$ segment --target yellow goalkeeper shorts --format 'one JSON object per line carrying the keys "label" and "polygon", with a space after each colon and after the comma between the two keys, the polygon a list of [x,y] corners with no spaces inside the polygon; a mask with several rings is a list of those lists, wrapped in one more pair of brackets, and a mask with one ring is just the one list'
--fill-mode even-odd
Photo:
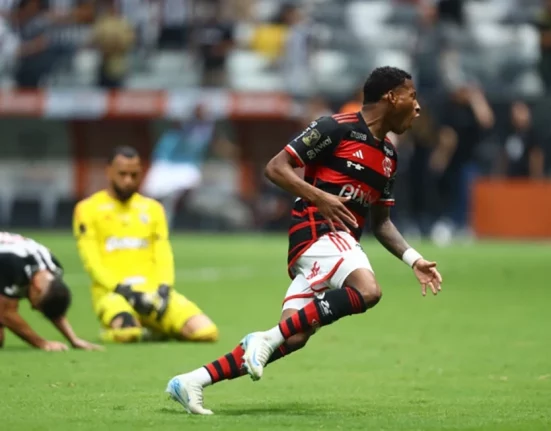
{"label": "yellow goalkeeper shorts", "polygon": [[172,291],[170,297],[166,312],[160,320],[156,319],[155,312],[148,316],[139,315],[127,301],[124,297],[116,293],[110,293],[103,296],[96,302],[95,311],[103,327],[109,328],[113,319],[121,313],[129,313],[143,326],[167,336],[172,337],[177,337],[180,333],[186,322],[191,318],[198,315],[204,314],[198,306],[176,291]]}

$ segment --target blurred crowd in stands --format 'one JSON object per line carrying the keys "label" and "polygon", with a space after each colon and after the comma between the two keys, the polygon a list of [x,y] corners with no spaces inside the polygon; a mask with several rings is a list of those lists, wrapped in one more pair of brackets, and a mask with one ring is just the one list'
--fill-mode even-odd
{"label": "blurred crowd in stands", "polygon": [[468,231],[469,184],[478,174],[540,179],[551,173],[551,128],[547,119],[550,106],[547,98],[551,87],[551,0],[307,0],[290,2],[279,0],[0,0],[0,81],[3,88],[80,87],[159,89],[222,87],[239,91],[285,91],[304,104],[304,124],[319,116],[340,111],[356,111],[361,104],[361,83],[373,66],[394,65],[413,72],[424,113],[412,131],[403,137],[392,137],[400,151],[400,177],[398,217],[413,231],[424,233],[444,225],[461,234]]}

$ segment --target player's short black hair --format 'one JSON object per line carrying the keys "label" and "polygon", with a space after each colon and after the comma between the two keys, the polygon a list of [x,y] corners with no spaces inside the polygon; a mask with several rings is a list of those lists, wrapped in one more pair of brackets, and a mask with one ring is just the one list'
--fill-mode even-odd
{"label": "player's short black hair", "polygon": [[68,287],[60,277],[56,277],[51,281],[47,291],[44,295],[38,306],[39,310],[44,314],[44,316],[51,320],[59,318],[65,315],[71,303],[71,293]]}
{"label": "player's short black hair", "polygon": [[374,69],[365,82],[363,89],[364,104],[373,103],[377,102],[389,91],[403,84],[407,80],[412,78],[410,74],[398,68],[386,66]]}
{"label": "player's short black hair", "polygon": [[139,157],[139,153],[138,152],[134,147],[128,146],[117,146],[112,150],[110,155],[108,159],[108,164],[112,164],[116,157],[121,156],[125,157],[126,158],[132,158]]}

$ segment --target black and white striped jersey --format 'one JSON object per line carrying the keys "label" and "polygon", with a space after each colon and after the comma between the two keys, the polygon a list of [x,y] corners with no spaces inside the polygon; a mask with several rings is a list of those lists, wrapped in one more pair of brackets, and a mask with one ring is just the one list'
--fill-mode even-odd
{"label": "black and white striped jersey", "polygon": [[47,270],[56,275],[62,275],[62,267],[58,260],[52,254],[49,249],[33,240],[16,234],[4,232],[0,232],[0,295],[6,296],[11,298],[20,299],[28,296],[28,291],[31,279],[36,272],[43,270]]}

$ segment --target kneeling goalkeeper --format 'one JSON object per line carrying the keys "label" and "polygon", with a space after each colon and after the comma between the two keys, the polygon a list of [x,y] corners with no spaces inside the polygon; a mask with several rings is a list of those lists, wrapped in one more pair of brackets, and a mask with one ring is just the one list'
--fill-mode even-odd
{"label": "kneeling goalkeeper", "polygon": [[196,305],[174,290],[174,268],[172,251],[168,237],[168,229],[163,208],[159,203],[137,193],[142,169],[138,153],[131,147],[117,147],[111,155],[107,170],[109,184],[107,189],[99,192],[78,203],[75,209],[73,224],[79,252],[85,268],[92,279],[92,298],[94,309],[104,329],[102,336],[104,341],[120,343],[172,338],[184,341],[216,341],[218,337],[217,327]]}

